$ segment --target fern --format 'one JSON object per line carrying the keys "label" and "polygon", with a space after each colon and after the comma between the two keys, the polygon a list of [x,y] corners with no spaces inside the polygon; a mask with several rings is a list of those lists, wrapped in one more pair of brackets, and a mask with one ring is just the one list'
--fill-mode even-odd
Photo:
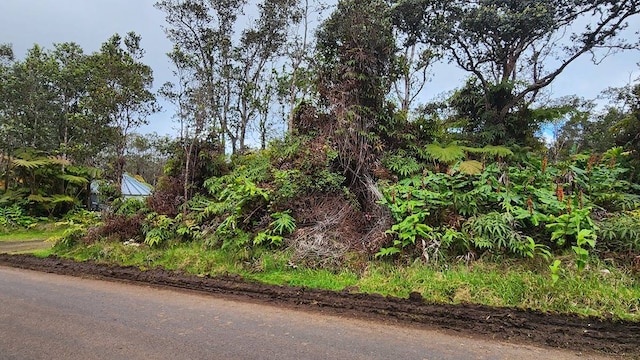
{"label": "fern", "polygon": [[51,201],[52,204],[65,203],[71,204],[76,203],[77,200],[73,197],[66,195],[57,194],[52,196]]}
{"label": "fern", "polygon": [[48,203],[52,201],[52,198],[38,194],[32,194],[27,197],[27,200],[32,202],[39,203]]}
{"label": "fern", "polygon": [[176,230],[176,234],[182,237],[190,239],[195,239],[200,240],[202,237],[201,227],[196,224],[194,220],[187,220],[178,226]]}
{"label": "fern", "polygon": [[46,158],[39,158],[28,160],[30,159],[13,158],[11,163],[15,166],[28,169],[31,170],[51,164],[50,160]]}
{"label": "fern", "polygon": [[459,167],[459,171],[464,174],[471,175],[477,175],[481,173],[483,169],[483,165],[479,161],[473,160],[466,160],[468,161],[464,161],[460,162]]}
{"label": "fern", "polygon": [[261,245],[268,242],[272,245],[279,246],[281,245],[284,240],[283,236],[278,235],[274,235],[271,231],[263,231],[261,232],[260,232],[255,236],[253,241],[254,245]]}
{"label": "fern", "polygon": [[70,183],[77,185],[87,185],[90,181],[84,177],[67,174],[62,174],[57,176],[59,178]]}
{"label": "fern", "polygon": [[12,206],[0,208],[0,227],[12,227],[16,226],[23,227],[28,227],[37,222],[37,219],[27,215],[25,215],[24,211],[19,205],[13,204]]}
{"label": "fern", "polygon": [[[485,154],[496,157],[496,156],[503,157],[509,156],[513,155],[513,153],[510,149],[503,146],[497,146],[489,145],[474,151],[481,154]],[[471,148],[467,148],[465,149],[469,149]]]}
{"label": "fern", "polygon": [[283,243],[284,239],[283,235],[291,234],[296,228],[296,223],[294,218],[287,212],[277,212],[270,215],[275,220],[270,223],[268,229],[260,232],[254,237],[253,242],[256,245],[261,245],[267,242],[273,245],[279,246]]}
{"label": "fern", "polygon": [[49,156],[48,159],[51,164],[59,165],[68,166],[72,165],[72,162],[64,157],[59,155],[57,156]]}
{"label": "fern", "polygon": [[463,159],[465,156],[464,148],[460,146],[456,145],[450,145],[444,148],[434,142],[433,144],[426,145],[425,150],[425,154],[428,158],[447,164],[452,164]]}
{"label": "fern", "polygon": [[391,171],[400,176],[404,178],[413,175],[420,173],[424,166],[416,161],[415,157],[407,156],[403,153],[393,154],[394,155],[387,156],[382,160],[383,164]]}
{"label": "fern", "polygon": [[396,247],[388,247],[386,248],[381,248],[375,255],[375,257],[384,257],[391,256],[397,254],[401,252],[401,249],[400,249]]}
{"label": "fern", "polygon": [[494,248],[494,243],[490,240],[486,238],[482,237],[474,237],[472,241],[474,246],[479,249],[485,250],[489,250]]}
{"label": "fern", "polygon": [[270,225],[274,232],[278,233],[279,235],[290,234],[294,231],[296,227],[296,223],[294,218],[287,212],[276,212],[270,216],[275,219]]}
{"label": "fern", "polygon": [[513,216],[508,213],[491,212],[486,214],[470,218],[463,226],[463,231],[468,233],[475,247],[482,250],[494,250],[517,255],[523,257],[532,257],[538,254],[544,257],[549,255],[548,249],[544,245],[536,244],[532,238],[521,233],[516,228],[517,224]]}

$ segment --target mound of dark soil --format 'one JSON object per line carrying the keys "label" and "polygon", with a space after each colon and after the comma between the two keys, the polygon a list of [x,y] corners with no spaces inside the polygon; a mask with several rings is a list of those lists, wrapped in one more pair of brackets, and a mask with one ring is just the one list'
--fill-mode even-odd
{"label": "mound of dark soil", "polygon": [[185,289],[213,294],[298,308],[380,320],[392,320],[408,324],[434,326],[476,336],[482,336],[514,342],[523,342],[582,351],[592,351],[640,356],[640,323],[608,320],[567,315],[545,314],[540,312],[466,304],[462,305],[446,305],[425,303],[420,295],[415,293],[406,299],[369,294],[327,291],[300,287],[272,286],[248,281],[238,276],[200,277],[177,272],[158,269],[143,271],[134,267],[122,267],[96,263],[92,261],[80,262],[54,257],[38,258],[28,255],[12,255],[0,254],[0,265],[72,276],[84,276]]}

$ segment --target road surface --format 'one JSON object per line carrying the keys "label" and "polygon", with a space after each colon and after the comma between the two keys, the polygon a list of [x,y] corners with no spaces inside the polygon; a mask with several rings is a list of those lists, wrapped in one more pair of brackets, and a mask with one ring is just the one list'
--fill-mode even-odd
{"label": "road surface", "polygon": [[86,279],[0,267],[0,359],[282,359],[485,359],[596,359],[604,357],[457,336],[440,331],[412,328],[306,312],[217,298],[213,296],[113,282]]}

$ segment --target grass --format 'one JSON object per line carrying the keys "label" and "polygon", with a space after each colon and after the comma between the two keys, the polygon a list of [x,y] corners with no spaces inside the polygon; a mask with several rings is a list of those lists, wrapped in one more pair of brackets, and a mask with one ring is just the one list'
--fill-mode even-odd
{"label": "grass", "polygon": [[31,228],[10,229],[0,233],[0,242],[13,241],[23,241],[46,240],[51,237],[56,236],[61,236],[66,228],[60,227],[56,227],[52,224],[41,224]]}
{"label": "grass", "polygon": [[534,271],[526,264],[506,266],[494,263],[477,262],[471,266],[456,265],[444,270],[440,270],[416,264],[405,268],[398,268],[385,264],[377,264],[364,276],[360,279],[359,288],[364,291],[405,297],[412,291],[418,291],[428,301],[439,303],[471,303],[502,307],[513,307],[560,313],[574,313],[602,317],[640,321],[640,285],[637,279],[620,270],[608,268],[609,273],[600,272],[605,268],[602,263],[593,265],[590,269],[580,273],[566,267],[564,275],[554,284],[547,271]]}
{"label": "grass", "polygon": [[36,250],[29,252],[31,254],[35,256],[35,257],[44,258],[48,257],[52,255],[53,255],[53,249],[49,248],[47,249],[42,249]]}
{"label": "grass", "polygon": [[558,281],[553,283],[546,263],[532,261],[501,263],[478,261],[469,266],[462,264],[456,264],[445,267],[427,266],[419,262],[404,266],[377,260],[355,264],[336,271],[295,267],[290,264],[291,254],[285,251],[259,251],[253,254],[209,249],[199,243],[175,244],[164,249],[151,249],[145,246],[136,247],[110,242],[100,242],[92,245],[67,248],[55,248],[52,253],[78,260],[94,259],[100,261],[136,266],[144,269],[160,266],[170,270],[180,270],[199,275],[238,274],[247,279],[272,284],[338,290],[350,287],[362,292],[404,297],[415,291],[421,293],[428,302],[450,304],[471,303],[502,307],[512,307],[564,314],[569,313],[625,320],[640,321],[640,283],[637,276],[595,260],[584,272],[577,272],[569,259],[564,259],[564,264]]}

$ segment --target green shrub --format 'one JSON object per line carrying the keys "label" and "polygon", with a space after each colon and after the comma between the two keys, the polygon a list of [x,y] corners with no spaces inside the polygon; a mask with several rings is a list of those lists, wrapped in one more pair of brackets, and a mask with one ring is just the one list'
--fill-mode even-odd
{"label": "green shrub", "polygon": [[73,246],[77,244],[88,235],[89,229],[96,227],[101,225],[100,214],[82,209],[76,209],[66,214],[62,220],[62,221],[56,223],[56,226],[66,228],[61,236],[50,238],[49,241],[55,241],[56,246],[69,247]]}
{"label": "green shrub", "polygon": [[86,225],[82,224],[78,224],[71,222],[61,222],[56,224],[59,226],[65,226],[66,228],[61,236],[57,237],[52,237],[47,240],[54,242],[54,246],[58,247],[62,247],[66,248],[71,247],[79,243],[81,239],[85,237],[88,229]]}
{"label": "green shrub", "polygon": [[463,230],[471,240],[474,247],[479,250],[486,250],[501,253],[512,254],[524,257],[529,255],[529,245],[532,239],[516,229],[518,225],[513,216],[509,213],[490,212],[490,213],[472,217],[466,221],[463,226]]}
{"label": "green shrub", "polygon": [[276,189],[274,192],[274,197],[276,201],[287,201],[301,195],[304,191],[305,187],[309,186],[309,179],[304,176],[300,170],[274,170],[273,175],[274,179],[273,183]]}
{"label": "green shrub", "polygon": [[391,171],[400,177],[404,178],[415,175],[419,173],[424,169],[424,165],[420,163],[413,157],[408,155],[403,151],[399,151],[399,152],[386,155],[382,160],[382,164]]}
{"label": "green shrub", "polygon": [[597,233],[598,237],[597,248],[600,250],[619,252],[628,251],[640,251],[640,211],[624,212],[605,219],[601,221],[597,222],[598,228]]}
{"label": "green shrub", "polygon": [[142,225],[142,231],[145,237],[144,242],[151,247],[155,247],[163,244],[176,237],[176,234],[174,229],[175,221],[170,217],[153,212],[147,215]]}
{"label": "green shrub", "polygon": [[231,174],[227,175],[226,177],[238,179],[239,178],[243,178],[255,183],[268,182],[272,177],[272,167],[270,155],[268,151],[262,150],[263,151],[258,151],[234,158],[233,164],[234,168]]}
{"label": "green shrub", "polygon": [[38,219],[26,215],[24,210],[18,204],[13,204],[13,205],[5,207],[0,208],[0,228],[8,228],[21,227],[26,228],[38,222]]}
{"label": "green shrub", "polygon": [[[460,154],[450,159],[445,172],[428,172],[403,179],[394,184],[381,181],[383,197],[381,203],[388,207],[396,223],[390,232],[397,236],[393,248],[383,248],[384,254],[393,254],[411,246],[434,247],[438,244],[440,250],[446,250],[447,242],[442,242],[445,232],[466,234],[455,239],[469,239],[469,243],[462,241],[450,244],[457,252],[466,248],[481,253],[486,251],[522,256],[542,255],[548,258],[549,252],[546,246],[552,244],[562,249],[573,249],[579,259],[586,259],[598,236],[598,228],[591,217],[594,210],[635,209],[638,204],[640,187],[629,183],[623,179],[628,170],[616,164],[615,158],[624,154],[614,149],[600,159],[595,156],[581,155],[557,164],[547,164],[547,160],[531,157],[526,161],[510,166],[503,162],[494,162],[479,168],[479,172],[461,171]],[[414,236],[415,230],[424,225],[433,229],[418,237]],[[609,226],[604,233],[612,243],[618,238]],[[418,223],[414,221],[418,213],[422,217]],[[414,225],[411,229],[405,226],[407,222]]]}
{"label": "green shrub", "polygon": [[192,210],[197,223],[214,222],[215,226],[214,238],[209,243],[221,243],[223,248],[247,245],[251,237],[247,234],[252,230],[253,224],[266,214],[272,191],[268,189],[262,188],[247,178],[237,177],[233,174],[226,176],[209,179],[204,183],[210,193],[214,197],[214,201],[200,196],[196,202],[192,202]]}
{"label": "green shrub", "polygon": [[116,215],[132,216],[140,212],[144,212],[147,208],[144,200],[139,198],[134,198],[125,199],[119,198],[112,203],[113,211]]}
{"label": "green shrub", "polygon": [[100,213],[92,211],[89,211],[85,209],[76,209],[67,213],[63,218],[64,221],[70,221],[77,224],[89,225],[89,226],[98,224],[101,220],[100,217]]}

